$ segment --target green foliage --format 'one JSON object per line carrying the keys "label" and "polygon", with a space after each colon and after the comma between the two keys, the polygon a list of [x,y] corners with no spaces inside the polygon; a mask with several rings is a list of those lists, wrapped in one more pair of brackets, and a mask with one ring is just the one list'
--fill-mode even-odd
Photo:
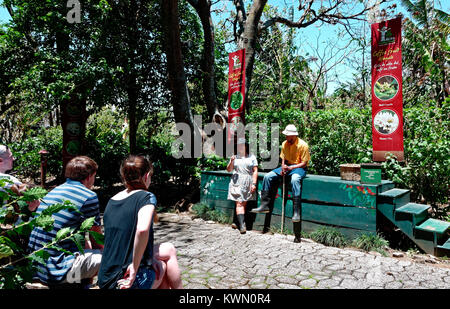
{"label": "green foliage", "polygon": [[124,124],[124,117],[117,112],[107,108],[105,108],[100,111],[90,116],[87,121],[86,138],[86,155],[90,157],[98,163],[99,167],[97,172],[98,178],[97,184],[104,187],[109,186],[120,181],[119,169],[121,161],[125,158],[129,151],[128,143],[126,137],[124,138],[126,131],[122,129]]}
{"label": "green foliage", "polygon": [[10,145],[14,156],[16,159],[14,165],[14,170],[22,175],[26,175],[36,180],[40,178],[40,170],[41,158],[39,151],[43,149],[47,150],[49,153],[47,156],[47,172],[53,175],[58,175],[61,173],[62,165],[61,159],[62,151],[62,129],[59,127],[51,127],[39,131],[19,142],[14,143]]}
{"label": "green foliage", "polygon": [[450,46],[448,42],[448,37],[450,30],[449,22],[450,18],[449,14],[434,7],[435,3],[427,0],[419,1],[402,0],[402,3],[411,15],[411,19],[406,18],[403,24],[402,55],[403,61],[403,67],[406,68],[403,78],[405,106],[415,106],[432,98],[437,103],[443,102],[448,95],[445,89],[448,81],[448,55],[450,50]]}
{"label": "green foliage", "polygon": [[371,251],[375,251],[381,253],[381,254],[386,255],[386,253],[384,249],[389,246],[389,242],[383,238],[379,235],[367,234],[362,234],[355,239],[353,240],[352,245],[357,248],[369,252]]}
{"label": "green foliage", "polygon": [[450,121],[448,117],[450,110],[450,98],[447,98],[440,109],[436,107],[423,105],[408,109],[404,111],[404,137],[405,158],[406,164],[400,163],[392,156],[382,165],[388,179],[392,179],[398,186],[411,189],[417,200],[421,201],[422,199],[436,208],[437,203],[445,204],[449,202],[450,172]]}
{"label": "green foliage", "polygon": [[227,216],[221,212],[216,210],[211,209],[208,205],[201,203],[200,203],[193,205],[192,210],[195,212],[196,216],[205,220],[211,220],[220,223],[225,224],[229,224],[231,223],[231,219]]}
{"label": "green foliage", "polygon": [[[405,162],[400,163],[393,157],[389,158],[383,165],[384,179],[392,180],[400,187],[411,189],[417,201],[429,204],[436,208],[439,203],[444,204],[448,203],[450,180],[450,121],[448,117],[450,113],[450,101],[448,97],[442,104],[442,108],[436,108],[433,102],[412,108],[404,109],[404,144]],[[309,143],[311,155],[309,173],[323,175],[340,176],[339,165],[346,163],[363,163],[372,161],[371,113],[369,109],[347,109],[319,110],[311,112],[303,112],[295,108],[281,110],[275,109],[253,109],[247,118],[249,123],[279,123],[281,131],[287,124],[294,123],[297,127],[301,138]],[[285,138],[280,133],[280,146]]]}
{"label": "green foliage", "polygon": [[321,227],[316,230],[310,233],[309,236],[311,239],[326,246],[340,247],[344,247],[346,246],[348,242],[344,235],[335,228],[331,227]]}
{"label": "green foliage", "polygon": [[[14,205],[27,202],[41,199],[47,194],[46,190],[37,187],[28,190],[19,196],[15,194],[10,190],[5,188],[1,198],[3,204],[0,208],[0,289],[23,289],[26,283],[32,281],[32,276],[36,269],[36,263],[45,264],[49,256],[47,249],[53,249],[61,251],[67,254],[74,254],[59,247],[58,243],[69,239],[75,242],[81,253],[83,253],[84,235],[92,227],[95,217],[86,219],[81,225],[80,229],[76,230],[75,228],[67,227],[58,231],[56,236],[50,243],[44,244],[43,248],[31,253],[27,252],[27,244],[30,233],[34,227],[40,227],[48,231],[52,229],[54,223],[53,214],[65,209],[79,212],[76,206],[67,201],[62,204],[55,204],[48,207],[38,215],[29,220],[26,211],[17,211]],[[10,216],[22,218],[21,223],[17,225],[9,220]],[[99,244],[103,243],[103,239],[102,235],[94,235]],[[6,183],[3,179],[0,185],[3,188]]]}

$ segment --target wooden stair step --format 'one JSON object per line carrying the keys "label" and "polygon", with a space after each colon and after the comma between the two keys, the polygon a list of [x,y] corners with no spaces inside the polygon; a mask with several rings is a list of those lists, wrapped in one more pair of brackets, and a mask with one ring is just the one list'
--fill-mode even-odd
{"label": "wooden stair step", "polygon": [[424,221],[428,216],[428,211],[431,207],[429,205],[425,205],[413,203],[408,203],[405,205],[400,207],[395,210],[395,220],[401,221],[402,220],[406,220],[411,221],[412,225],[414,226],[418,225]]}
{"label": "wooden stair step", "polygon": [[403,189],[394,188],[386,191],[379,194],[381,196],[393,198],[397,198],[402,196],[410,192],[409,190]]}
{"label": "wooden stair step", "polygon": [[443,244],[438,246],[438,248],[443,249],[450,250],[450,238]]}
{"label": "wooden stair step", "polygon": [[430,207],[429,205],[418,204],[414,203],[409,203],[397,209],[396,208],[396,212],[406,213],[414,215],[419,215],[425,213],[423,212],[427,212]]}
{"label": "wooden stair step", "polygon": [[450,222],[447,222],[429,218],[431,219],[429,219],[425,221],[420,225],[415,228],[417,230],[429,232],[432,232],[438,234],[443,234],[447,231],[450,226]]}
{"label": "wooden stair step", "polygon": [[377,196],[377,204],[389,204],[394,206],[393,209],[394,210],[410,202],[410,190],[394,188],[381,193]]}

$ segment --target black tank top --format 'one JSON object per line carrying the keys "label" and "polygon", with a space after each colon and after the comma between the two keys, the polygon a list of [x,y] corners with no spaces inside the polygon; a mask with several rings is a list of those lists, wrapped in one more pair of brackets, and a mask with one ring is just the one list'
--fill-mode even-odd
{"label": "black tank top", "polygon": [[[114,200],[110,199],[106,207],[103,218],[105,231],[105,238],[101,264],[98,276],[98,284],[101,289],[114,289],[118,280],[122,278],[129,264],[132,264],[134,240],[136,231],[139,210],[146,205],[154,205],[156,208],[156,198],[154,194],[146,191],[139,191],[122,200]],[[141,266],[152,259],[153,255],[153,244],[154,240],[153,229],[153,217],[152,219],[148,243],[141,261]]]}

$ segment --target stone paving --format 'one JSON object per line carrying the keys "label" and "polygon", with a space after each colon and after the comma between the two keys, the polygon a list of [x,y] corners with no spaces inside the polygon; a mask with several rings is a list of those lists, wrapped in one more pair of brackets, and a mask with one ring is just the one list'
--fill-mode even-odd
{"label": "stone paving", "polygon": [[229,226],[199,219],[193,219],[189,215],[165,213],[160,215],[160,222],[155,227],[155,242],[172,242],[177,249],[184,287],[190,289],[365,289],[450,289],[450,267],[441,267],[426,263],[422,264],[411,260],[388,257],[349,248],[343,249],[325,246],[304,238],[300,244],[293,242],[294,236],[278,234],[269,235],[254,231],[248,231],[243,235]]}

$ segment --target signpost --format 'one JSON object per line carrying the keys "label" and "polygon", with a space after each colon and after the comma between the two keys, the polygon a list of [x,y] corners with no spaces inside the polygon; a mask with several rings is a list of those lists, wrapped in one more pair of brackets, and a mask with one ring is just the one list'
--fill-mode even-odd
{"label": "signpost", "polygon": [[401,17],[377,23],[371,25],[372,41],[372,130],[373,154],[373,161],[385,161],[388,153],[395,155],[398,161],[404,161],[403,132],[403,108],[402,85],[402,62],[401,39]]}

